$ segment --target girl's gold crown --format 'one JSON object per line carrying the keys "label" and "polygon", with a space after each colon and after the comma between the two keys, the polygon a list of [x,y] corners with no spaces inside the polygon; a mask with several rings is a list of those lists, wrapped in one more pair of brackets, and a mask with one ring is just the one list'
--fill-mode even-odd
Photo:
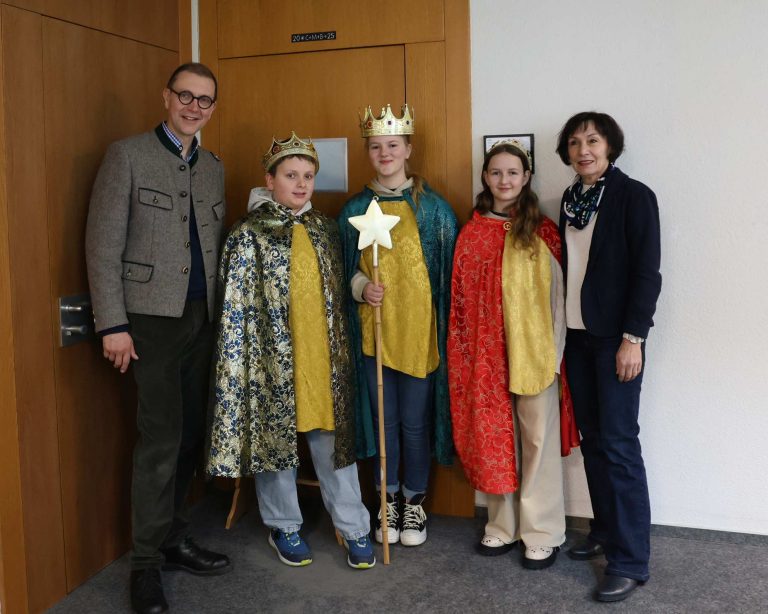
{"label": "girl's gold crown", "polygon": [[280,159],[288,156],[303,155],[308,156],[315,160],[316,170],[319,170],[319,159],[315,148],[310,137],[305,141],[298,137],[293,130],[291,136],[283,141],[278,141],[273,137],[272,144],[263,157],[263,165],[266,172]]}
{"label": "girl's gold crown", "polygon": [[528,166],[531,167],[532,163],[531,154],[523,143],[516,139],[505,139],[497,142],[490,148],[486,154],[488,157],[495,155],[494,150],[502,146],[509,146],[518,150],[523,153],[528,161]]}
{"label": "girl's gold crown", "polygon": [[385,110],[382,106],[380,118],[375,117],[369,105],[365,111],[365,113],[360,119],[361,136],[365,138],[373,136],[396,135],[410,135],[414,133],[414,121],[412,115],[412,111],[406,103],[401,109],[402,113],[402,117],[398,119],[394,115],[388,103]]}

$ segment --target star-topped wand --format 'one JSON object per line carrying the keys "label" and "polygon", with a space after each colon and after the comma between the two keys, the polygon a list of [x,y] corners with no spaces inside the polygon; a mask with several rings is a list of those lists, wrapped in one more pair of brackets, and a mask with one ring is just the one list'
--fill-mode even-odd
{"label": "star-topped wand", "polygon": [[[388,249],[392,248],[390,231],[400,220],[399,216],[383,214],[375,196],[371,201],[364,215],[349,218],[349,223],[359,231],[358,249],[362,250],[371,245],[373,250],[373,284],[379,286],[378,251],[379,245]],[[382,336],[381,307],[377,305],[374,309],[375,333],[375,349],[377,384],[377,397],[378,411],[381,501],[380,499],[381,513],[382,539],[385,565],[389,565],[388,519],[387,515],[386,480],[386,455],[384,413],[383,376],[382,371]]]}

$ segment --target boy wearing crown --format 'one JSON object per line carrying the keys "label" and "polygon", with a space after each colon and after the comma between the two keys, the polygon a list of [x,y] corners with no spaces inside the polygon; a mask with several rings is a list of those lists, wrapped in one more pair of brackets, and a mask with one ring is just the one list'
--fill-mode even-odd
{"label": "boy wearing crown", "polygon": [[[451,464],[453,456],[446,367],[446,334],[449,309],[452,259],[458,224],[450,205],[420,177],[410,172],[407,161],[411,154],[414,125],[410,109],[405,104],[400,118],[394,116],[389,106],[376,118],[368,107],[360,125],[375,178],[347,202],[339,218],[346,274],[352,295],[349,304],[353,345],[358,368],[357,454],[362,458],[377,453],[378,416],[376,363],[374,359],[374,307],[381,307],[383,335],[384,424],[387,484],[381,486],[379,471],[374,474],[377,489],[386,488],[388,541],[414,547],[424,543],[427,537],[426,516],[423,504],[427,494],[433,444],[437,462]],[[372,249],[357,250],[359,233],[347,220],[364,213],[374,196],[385,214],[400,216],[400,221],[391,231],[393,249],[378,251],[379,285],[372,282]],[[379,542],[383,539],[380,513],[374,534]],[[402,449],[402,488],[399,480]]]}
{"label": "boy wearing crown", "polygon": [[344,537],[350,567],[365,569],[376,564],[369,536],[370,516],[361,499],[354,450],[354,376],[345,309],[346,294],[337,223],[312,208],[310,200],[319,163],[314,145],[293,135],[284,141],[274,141],[263,158],[267,187],[252,190],[248,205],[249,214],[233,226],[226,240],[218,274],[222,304],[215,356],[215,401],[208,469],[210,475],[233,477],[254,475],[262,521],[270,528],[269,543],[282,563],[299,567],[313,562],[310,548],[298,532],[303,522],[296,491],[297,432],[305,433],[324,502],[339,533]]}

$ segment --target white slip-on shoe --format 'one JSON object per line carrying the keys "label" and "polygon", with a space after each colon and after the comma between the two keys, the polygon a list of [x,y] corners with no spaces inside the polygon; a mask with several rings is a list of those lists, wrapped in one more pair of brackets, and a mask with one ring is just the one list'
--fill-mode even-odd
{"label": "white slip-on shoe", "polygon": [[538,570],[544,569],[552,565],[556,559],[560,547],[538,546],[526,546],[522,564],[525,569]]}

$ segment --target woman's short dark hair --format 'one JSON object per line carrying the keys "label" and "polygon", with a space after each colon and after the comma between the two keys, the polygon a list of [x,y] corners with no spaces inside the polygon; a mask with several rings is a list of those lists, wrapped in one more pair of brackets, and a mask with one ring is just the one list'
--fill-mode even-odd
{"label": "woman's short dark hair", "polygon": [[571,164],[568,153],[568,140],[575,132],[585,129],[588,124],[592,123],[599,134],[606,139],[609,148],[608,159],[611,163],[615,162],[624,150],[624,133],[618,124],[610,115],[593,111],[574,114],[564,125],[560,133],[556,150],[563,163],[567,165]]}
{"label": "woman's short dark hair", "polygon": [[172,89],[179,74],[186,72],[194,74],[198,76],[210,79],[214,82],[214,94],[213,98],[215,103],[217,96],[218,82],[212,71],[204,64],[196,62],[189,62],[181,65],[174,70],[167,83],[167,88]]}

